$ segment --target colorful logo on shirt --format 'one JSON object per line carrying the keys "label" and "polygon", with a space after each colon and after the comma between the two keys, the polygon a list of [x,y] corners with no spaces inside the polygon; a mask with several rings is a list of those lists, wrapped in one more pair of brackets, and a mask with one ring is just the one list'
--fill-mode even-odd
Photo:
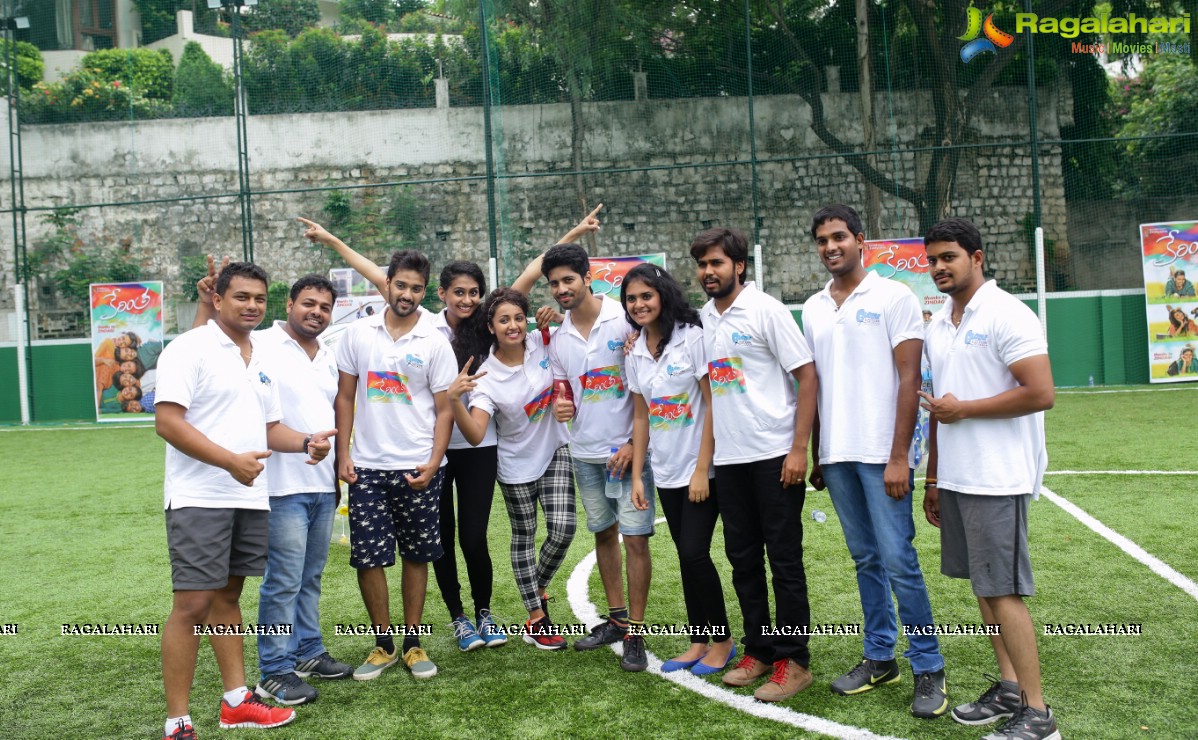
{"label": "colorful logo on shirt", "polygon": [[964,339],[964,345],[973,347],[984,348],[989,346],[988,334],[982,334],[969,330]]}
{"label": "colorful logo on shirt", "polygon": [[684,393],[650,400],[649,409],[650,428],[654,430],[675,431],[694,425],[694,421],[688,393]]}
{"label": "colorful logo on shirt", "polygon": [[686,366],[676,366],[668,363],[666,370],[667,375],[671,377],[677,377],[686,374],[690,368]]}
{"label": "colorful logo on shirt", "polygon": [[709,365],[709,380],[713,396],[742,394],[746,392],[742,357],[730,357],[711,361]]}
{"label": "colorful logo on shirt", "polygon": [[732,343],[735,345],[750,345],[753,343],[753,339],[752,335],[742,334],[734,331],[731,336]]}
{"label": "colorful logo on shirt", "polygon": [[876,325],[880,324],[880,313],[867,311],[863,309],[859,309],[856,314],[855,318],[857,323],[860,325]]}
{"label": "colorful logo on shirt", "polygon": [[614,351],[622,349],[624,345],[624,341],[618,340],[613,339],[608,341],[607,345],[610,350]]}
{"label": "colorful logo on shirt", "polygon": [[367,402],[372,403],[398,403],[406,405],[412,405],[413,401],[407,385],[408,378],[400,373],[387,371],[369,371],[367,375]]}
{"label": "colorful logo on shirt", "polygon": [[580,377],[582,388],[581,403],[590,403],[622,399],[625,395],[625,386],[622,378],[620,365],[612,365],[607,367],[592,369]]}
{"label": "colorful logo on shirt", "polygon": [[550,362],[548,355],[539,361],[538,365],[543,369],[548,369]]}
{"label": "colorful logo on shirt", "polygon": [[536,423],[545,418],[546,412],[551,404],[554,386],[550,385],[524,406],[524,410],[528,419],[529,423]]}
{"label": "colorful logo on shirt", "polygon": [[404,362],[410,366],[415,367],[424,367],[424,361],[418,356],[411,354],[407,354],[404,359]]}
{"label": "colorful logo on shirt", "polygon": [[261,383],[269,387],[271,385],[271,381],[268,376],[264,373],[260,371],[258,375]]}

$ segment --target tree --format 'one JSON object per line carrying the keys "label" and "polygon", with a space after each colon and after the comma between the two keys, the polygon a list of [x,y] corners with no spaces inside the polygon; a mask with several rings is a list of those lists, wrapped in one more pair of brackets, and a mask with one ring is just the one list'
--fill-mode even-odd
{"label": "tree", "polygon": [[178,115],[188,116],[231,115],[233,111],[233,90],[227,72],[209,57],[198,43],[193,41],[186,44],[176,73],[172,102]]}
{"label": "tree", "polygon": [[250,33],[268,30],[282,30],[292,37],[299,35],[305,29],[316,26],[322,18],[317,0],[260,0],[259,4],[244,15],[243,22],[245,31]]}
{"label": "tree", "polygon": [[[24,92],[29,90],[34,85],[42,81],[44,73],[44,62],[40,51],[33,44],[18,40],[15,45],[17,75],[19,88]],[[6,66],[9,52],[9,41],[0,38],[0,58]],[[8,87],[8,77],[6,73],[0,77],[0,93],[7,93]]]}
{"label": "tree", "polygon": [[1118,82],[1117,100],[1122,117],[1117,133],[1128,166],[1123,174],[1126,189],[1137,195],[1155,197],[1198,192],[1198,148],[1193,144],[1198,135],[1198,70],[1189,57],[1178,54],[1159,54],[1149,57],[1139,80]]}
{"label": "tree", "polygon": [[342,18],[361,20],[378,25],[389,26],[395,23],[406,14],[419,11],[425,8],[428,4],[423,0],[341,0],[340,5]]}
{"label": "tree", "polygon": [[142,44],[147,45],[176,34],[177,28],[176,15],[179,10],[188,10],[194,13],[193,21],[195,30],[202,32],[201,29],[208,28],[215,24],[216,11],[208,9],[206,3],[189,0],[133,0],[141,20]]}

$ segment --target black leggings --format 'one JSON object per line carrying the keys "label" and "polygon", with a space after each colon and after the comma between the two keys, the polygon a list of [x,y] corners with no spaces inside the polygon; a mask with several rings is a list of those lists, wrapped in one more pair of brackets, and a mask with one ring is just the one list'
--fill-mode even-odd
{"label": "black leggings", "polygon": [[719,514],[715,480],[711,479],[709,498],[700,503],[690,502],[688,488],[658,488],[659,505],[664,514],[679,557],[684,598],[690,628],[696,632],[689,637],[692,643],[706,644],[710,636],[713,642],[723,642],[731,638],[720,577],[710,554],[713,533]]}
{"label": "black leggings", "polygon": [[433,563],[436,581],[451,618],[464,614],[455,547],[455,513],[453,490],[457,490],[457,534],[465,561],[475,612],[490,608],[493,585],[493,573],[487,538],[489,519],[495,489],[497,466],[497,446],[447,450],[440,504],[440,534],[444,555]]}

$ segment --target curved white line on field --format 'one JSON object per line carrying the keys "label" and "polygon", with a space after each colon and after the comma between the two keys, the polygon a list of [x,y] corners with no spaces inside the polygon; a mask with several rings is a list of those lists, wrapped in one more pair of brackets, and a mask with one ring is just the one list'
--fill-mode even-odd
{"label": "curved white line on field", "polygon": [[1117,533],[1067,499],[1053,492],[1046,487],[1041,487],[1041,494],[1078,520],[1087,527],[1104,538],[1163,578],[1198,600],[1198,584],[1180,573],[1129,539]]}
{"label": "curved white line on field", "polygon": [[[734,693],[719,685],[713,684],[684,670],[661,674],[662,661],[652,653],[647,651],[649,666],[647,671],[707,698],[751,715],[785,724],[808,731],[846,740],[899,740],[890,736],[876,734],[866,729],[842,724],[822,718],[798,712],[776,704],[759,703],[751,696]],[[567,597],[571,608],[580,622],[592,625],[599,623],[599,615],[595,606],[589,601],[588,582],[597,561],[595,550],[590,550],[572,571],[567,583]],[[621,646],[613,645],[612,649],[618,654],[622,654]],[[657,524],[664,523],[665,519],[657,519]]]}

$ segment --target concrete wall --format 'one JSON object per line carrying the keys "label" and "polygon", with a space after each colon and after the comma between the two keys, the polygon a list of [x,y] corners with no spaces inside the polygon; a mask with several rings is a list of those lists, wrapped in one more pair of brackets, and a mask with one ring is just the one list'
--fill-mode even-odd
{"label": "concrete wall", "polygon": [[[754,212],[747,100],[730,98],[603,103],[585,105],[584,169],[600,171],[583,177],[588,203],[606,203],[599,253],[667,252],[672,270],[690,281],[688,242],[707,224],[726,224],[751,232],[757,216],[768,290],[789,302],[801,302],[827,280],[806,234],[811,213],[825,202],[863,203],[863,186],[857,172],[830,154],[810,129],[810,109],[797,95],[755,98],[758,209]],[[205,199],[86,209],[80,237],[86,244],[128,244],[143,261],[146,279],[176,280],[180,256],[202,252],[240,253],[235,126],[231,118],[25,127],[24,136],[25,198],[29,206],[118,203],[194,196]],[[436,265],[454,257],[485,261],[488,255],[482,110],[466,107],[327,114],[250,116],[248,130],[251,187],[266,191],[403,182],[420,205],[420,244]],[[527,254],[551,243],[581,215],[573,176],[553,174],[571,169],[569,105],[498,107],[494,113],[502,279],[512,279]],[[1015,287],[1032,279],[1019,221],[1032,210],[1031,158],[1026,146],[1026,107],[1006,104],[1024,91],[995,90],[973,119],[968,142],[986,145],[962,150],[953,213],[974,218],[986,237],[991,267],[1000,279]],[[311,269],[327,269],[329,261],[301,241],[294,214],[320,214],[326,192],[273,192],[254,196],[255,257],[278,279],[289,280]],[[1040,165],[1044,222],[1050,238],[1068,248],[1059,148],[1042,147]],[[911,93],[889,102],[879,98],[878,110],[893,107],[893,136],[907,148],[933,145],[923,127],[929,100]],[[826,114],[841,139],[861,140],[856,93],[825,95]],[[920,186],[930,160],[926,153],[909,151],[882,158],[881,166],[907,185]],[[883,196],[884,237],[915,235],[919,224],[911,204]],[[1056,138],[1070,114],[1068,101],[1042,90],[1039,127],[1042,139]],[[0,229],[0,306],[11,306],[12,234]],[[49,231],[32,213],[29,221],[30,243]],[[351,191],[358,202],[389,190]],[[6,149],[0,152],[0,180],[8,171]]]}

